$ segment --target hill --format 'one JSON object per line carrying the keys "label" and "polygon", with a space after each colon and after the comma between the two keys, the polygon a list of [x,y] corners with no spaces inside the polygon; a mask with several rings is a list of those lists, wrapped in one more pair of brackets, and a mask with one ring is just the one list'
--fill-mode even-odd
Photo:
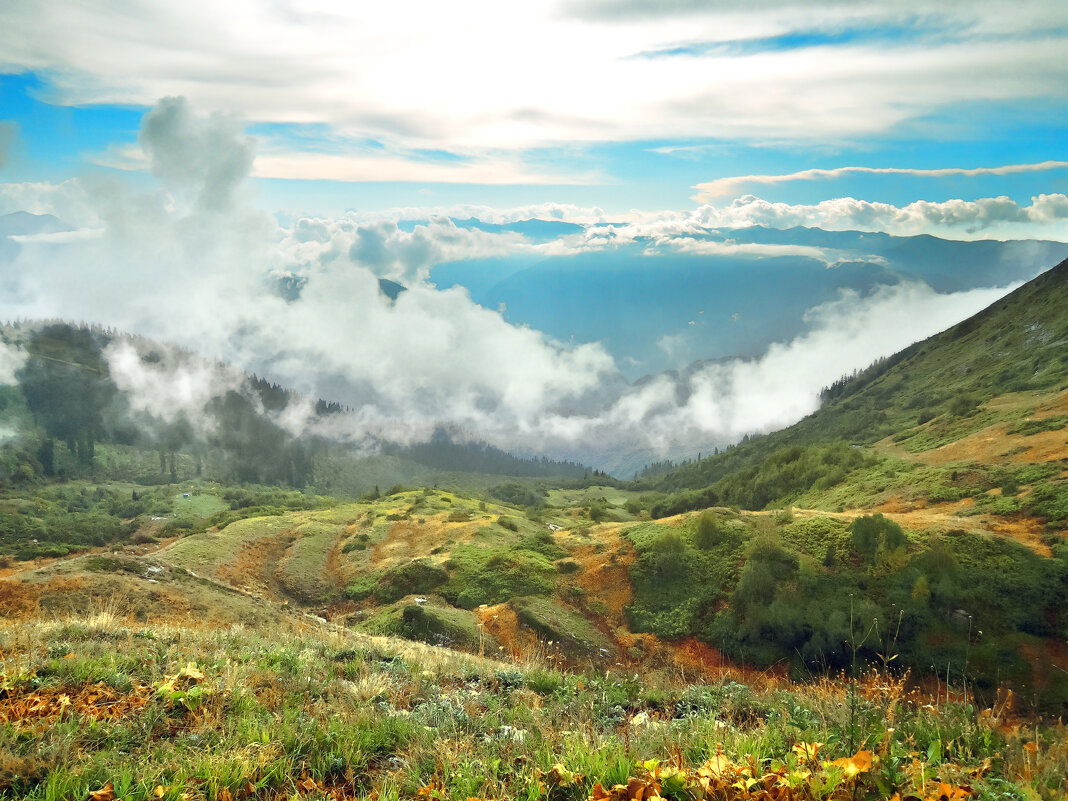
{"label": "hill", "polygon": [[390,638],[368,636],[289,614],[267,626],[248,623],[219,629],[185,620],[134,621],[107,607],[48,620],[0,621],[0,643],[16,667],[3,674],[0,797],[25,799],[88,798],[94,801],[298,799],[339,801],[359,797],[438,799],[526,798],[551,800],[661,798],[675,801],[772,797],[786,801],[904,797],[943,799],[1049,796],[1066,788],[1056,729],[1025,727],[1004,703],[976,720],[964,705],[944,695],[915,696],[875,675],[847,687],[826,684],[814,690],[783,686],[771,676],[749,686],[730,679],[695,683],[683,679],[686,665],[640,675],[621,670],[564,672],[548,655],[532,651],[519,659],[474,656]]}
{"label": "hill", "polygon": [[[1064,541],[1068,403],[1065,357],[1067,262],[970,320],[830,388],[823,409],[797,426],[631,485],[594,476],[505,479],[466,473],[466,486],[393,486],[347,497],[210,476],[246,443],[268,457],[303,441],[259,439],[242,409],[291,402],[282,389],[243,383],[216,439],[217,453],[190,451],[112,443],[115,398],[83,332],[64,330],[29,346],[39,363],[3,395],[10,425],[37,425],[54,441],[55,476],[38,472],[18,444],[5,445],[9,480],[0,490],[0,644],[15,660],[0,684],[0,792],[12,797],[172,798],[339,797],[371,793],[439,798],[520,794],[549,801],[627,799],[644,787],[673,798],[753,797],[744,775],[791,798],[891,797],[895,791],[925,797],[1064,792],[1063,736],[1030,728],[1068,709],[1068,551]],[[33,388],[58,375],[75,382],[97,415],[34,414]],[[57,763],[41,759],[55,725],[78,745]],[[328,449],[313,455],[315,475],[357,469]],[[448,462],[456,443],[442,435],[437,453]],[[837,762],[806,756],[818,741]],[[122,725],[99,710],[114,706],[128,716]],[[316,411],[327,422],[345,411],[328,406]],[[86,349],[68,359],[67,337]],[[140,772],[122,771],[136,753]],[[725,769],[731,783],[709,784]]]}
{"label": "hill", "polygon": [[[783,457],[783,449],[840,446],[870,446],[890,436],[910,454],[932,450],[980,433],[993,426],[1011,423],[998,431],[1001,436],[1028,437],[1059,430],[1061,402],[1058,398],[1068,381],[1068,260],[1046,272],[977,315],[827,388],[820,410],[785,430],[747,441],[723,453],[634,485],[638,488],[661,491],[707,489],[728,475],[757,477],[751,472],[777,452],[784,464],[794,464],[802,455],[796,450]],[[730,501],[753,509],[784,501],[812,486],[805,481],[811,472],[798,469],[783,483],[755,481],[749,494],[722,486]],[[1029,448],[1042,440],[1024,439],[1018,444]],[[1004,456],[1004,464],[1021,462]]]}
{"label": "hill", "polygon": [[90,326],[21,322],[0,328],[0,347],[11,376],[0,387],[0,423],[6,433],[0,448],[0,486],[10,487],[68,478],[127,481],[146,485],[204,478],[215,481],[277,485],[352,496],[401,483],[450,483],[479,488],[494,476],[582,477],[588,471],[582,465],[539,458],[520,458],[459,432],[428,432],[426,442],[392,443],[384,430],[379,437],[357,433],[353,410],[321,399],[315,401],[280,385],[169,345]]}

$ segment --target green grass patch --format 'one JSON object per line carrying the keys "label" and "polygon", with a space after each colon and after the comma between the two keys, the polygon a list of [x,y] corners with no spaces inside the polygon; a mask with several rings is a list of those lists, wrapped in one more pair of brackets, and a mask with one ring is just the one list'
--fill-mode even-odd
{"label": "green grass patch", "polygon": [[519,621],[537,633],[544,641],[550,641],[572,658],[602,658],[612,651],[612,642],[587,619],[548,598],[536,597],[521,597],[510,601]]}
{"label": "green grass patch", "polygon": [[1009,429],[1007,433],[1016,435],[1031,436],[1044,432],[1049,431],[1061,430],[1068,426],[1068,415],[1054,415],[1054,416],[1038,419],[1028,419]]}

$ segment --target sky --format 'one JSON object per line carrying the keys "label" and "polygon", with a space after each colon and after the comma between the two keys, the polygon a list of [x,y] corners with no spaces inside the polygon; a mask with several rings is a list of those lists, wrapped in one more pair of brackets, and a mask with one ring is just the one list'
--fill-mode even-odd
{"label": "sky", "polygon": [[[816,408],[820,386],[968,315],[1013,288],[1010,279],[940,293],[921,281],[904,281],[856,295],[845,289],[805,310],[804,325],[755,359],[702,368],[679,385],[663,378],[632,387],[602,342],[563,343],[474,303],[462,286],[438,291],[429,277],[436,264],[469,260],[528,260],[612,250],[620,241],[650,243],[649,256],[666,251],[749,258],[810,257],[833,269],[843,254],[800,244],[736,244],[729,231],[755,225],[975,239],[1068,239],[1068,4],[1033,0],[1002,2],[907,0],[877,2],[561,0],[557,2],[349,3],[297,0],[206,2],[8,0],[0,6],[0,216],[22,211],[59,219],[40,229],[0,231],[0,318],[64,316],[166,339],[271,375],[311,393],[334,390],[356,400],[364,431],[402,421],[414,438],[438,421],[455,421],[505,445],[572,455],[609,434],[630,431],[639,446],[661,454],[698,442],[719,444],[788,423]],[[577,232],[541,238],[499,226],[530,218],[577,223]],[[410,289],[394,302],[380,296],[377,278],[401,281]],[[15,356],[0,352],[0,378],[13,373]],[[877,267],[878,256],[858,251],[848,258]],[[899,322],[855,330],[855,319]],[[130,375],[131,387],[166,384]],[[480,229],[456,224],[472,216],[488,224]],[[300,288],[299,297],[282,297],[281,285]],[[127,353],[113,369],[132,369]]]}
{"label": "sky", "polygon": [[182,96],[202,112],[237,116],[256,139],[255,183],[264,207],[317,214],[408,206],[519,206],[550,201],[620,212],[682,207],[752,193],[772,202],[805,203],[846,196],[890,204],[1004,196],[1024,204],[1034,195],[1068,191],[1065,151],[1068,6],[1046,0],[1015,2],[900,0],[893,2],[798,2],[767,0],[746,4],[684,1],[566,0],[561,2],[347,3],[300,0],[171,3],[125,0],[105,4],[54,0],[8,0],[0,11],[0,84],[8,180],[55,180],[89,169],[143,170],[147,163],[136,142],[140,116],[162,97]]}

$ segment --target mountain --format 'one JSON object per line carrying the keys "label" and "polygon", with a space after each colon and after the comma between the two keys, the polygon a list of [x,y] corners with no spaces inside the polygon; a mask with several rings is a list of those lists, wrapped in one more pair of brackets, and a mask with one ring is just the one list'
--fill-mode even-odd
{"label": "mountain", "polygon": [[[1068,478],[1068,262],[1064,262],[970,319],[828,388],[824,408],[796,425],[680,468],[628,484],[595,478],[485,479],[462,490],[434,485],[442,474],[428,469],[421,485],[372,491],[356,501],[305,491],[242,484],[240,471],[213,480],[187,469],[195,455],[179,449],[177,480],[161,467],[116,480],[122,461],[145,457],[87,437],[86,429],[107,433],[111,402],[91,347],[64,354],[60,347],[85,344],[88,334],[61,330],[19,340],[40,362],[23,375],[74,370],[80,392],[61,395],[104,399],[97,416],[37,414],[40,428],[76,422],[70,444],[53,428],[54,448],[107,467],[107,475],[40,476],[29,453],[10,442],[0,449],[9,478],[0,489],[0,555],[10,576],[0,606],[8,615],[27,602],[57,611],[120,593],[131,612],[155,616],[163,604],[220,620],[242,619],[250,605],[276,620],[296,609],[356,634],[397,635],[485,654],[532,642],[561,663],[606,668],[618,663],[639,674],[685,664],[700,672],[770,670],[802,680],[870,666],[885,680],[897,666],[990,705],[1009,688],[1036,713],[1062,715],[1068,707]],[[251,404],[284,410],[292,402],[285,390],[253,381],[224,397],[213,436],[223,463],[268,470],[300,465],[294,443],[245,414]],[[429,449],[381,459],[461,459],[453,432],[442,432]],[[33,388],[20,408],[17,387],[2,394],[8,421],[24,420],[34,412]],[[339,466],[343,454],[311,452],[315,479]],[[143,366],[181,359],[149,348],[137,352]],[[327,423],[346,413],[329,405],[316,411]],[[492,448],[475,447],[485,459],[502,458]]]}
{"label": "mountain", "polygon": [[17,240],[11,237],[66,232],[74,229],[52,215],[38,215],[23,211],[0,215],[0,264],[13,261],[20,251],[21,245]]}
{"label": "mountain", "polygon": [[[979,313],[943,332],[916,344],[826,389],[822,408],[791,427],[745,443],[722,454],[664,475],[649,485],[649,489],[668,490],[703,488],[732,473],[750,469],[777,449],[837,443],[869,445],[891,435],[902,441],[937,443],[971,434],[979,424],[1004,418],[984,408],[995,397],[1009,394],[1057,390],[1068,383],[1068,261],[1064,261]],[[1021,411],[1037,407],[1024,397],[1017,402]]]}
{"label": "mountain", "polygon": [[19,323],[0,327],[0,343],[6,359],[17,365],[12,384],[0,385],[0,423],[5,433],[0,445],[0,486],[16,487],[54,479],[87,478],[124,480],[145,483],[199,479],[308,488],[355,496],[378,487],[419,480],[484,485],[495,476],[580,478],[589,471],[580,464],[514,456],[468,435],[449,435],[441,428],[423,443],[394,444],[386,432],[369,436],[350,421],[354,410],[320,399],[315,401],[273,382],[206,359],[176,347],[99,328],[61,323]]}
{"label": "mountain", "polygon": [[877,287],[904,280],[921,281],[942,293],[1028,281],[1047,266],[1068,256],[1068,243],[1032,241],[948,241],[929,236],[900,237],[881,234],[801,228],[783,230],[755,227],[694,234],[686,245],[690,252],[646,238],[625,244],[537,260],[530,256],[447,263],[436,266],[430,275],[441,289],[461,284],[485,308],[503,308],[508,321],[535,328],[564,343],[602,342],[630,380],[701,359],[759,356],[772,343],[789,341],[806,329],[806,311],[836,298],[843,289],[865,294]]}
{"label": "mountain", "polygon": [[69,232],[73,229],[61,220],[52,215],[38,215],[23,211],[0,215],[0,237],[8,237],[18,235],[29,235],[47,233]]}

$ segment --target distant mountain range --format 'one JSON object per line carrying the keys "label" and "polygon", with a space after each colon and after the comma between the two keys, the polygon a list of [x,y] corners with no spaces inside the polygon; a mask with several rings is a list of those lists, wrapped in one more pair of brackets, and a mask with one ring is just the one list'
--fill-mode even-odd
{"label": "distant mountain range", "polygon": [[603,249],[538,260],[528,255],[440,264],[430,274],[439,288],[465,286],[475,301],[487,308],[501,308],[511,323],[530,326],[563,343],[602,342],[630,380],[704,359],[757,356],[775,342],[789,341],[805,329],[805,311],[835,298],[842,289],[866,293],[878,286],[916,279],[943,293],[1027,281],[1068,255],[1068,244],[1044,241],[950,241],[928,236],[898,237],[879,233],[833,232],[809,228],[773,229],[758,227],[709,232],[692,238],[688,246],[702,252],[686,252],[646,239]]}

